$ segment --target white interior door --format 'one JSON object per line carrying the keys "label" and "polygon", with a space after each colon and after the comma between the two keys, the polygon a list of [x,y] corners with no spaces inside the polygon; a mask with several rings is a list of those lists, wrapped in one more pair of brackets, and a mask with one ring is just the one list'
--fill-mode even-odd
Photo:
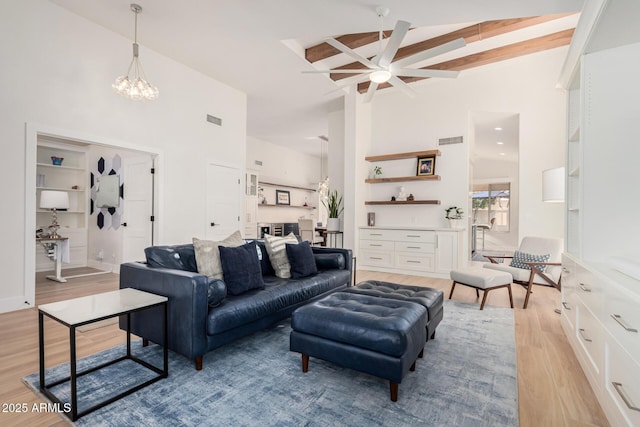
{"label": "white interior door", "polygon": [[206,197],[206,211],[207,215],[206,234],[206,238],[212,240],[221,240],[240,229],[241,201],[241,197],[244,193],[241,184],[240,175],[240,171],[236,168],[208,163],[207,168]]}
{"label": "white interior door", "polygon": [[151,240],[153,224],[151,220],[153,199],[153,177],[151,171],[153,167],[153,160],[151,156],[124,158],[124,203],[122,228],[123,232],[123,238],[122,263],[145,260],[144,249],[152,244]]}

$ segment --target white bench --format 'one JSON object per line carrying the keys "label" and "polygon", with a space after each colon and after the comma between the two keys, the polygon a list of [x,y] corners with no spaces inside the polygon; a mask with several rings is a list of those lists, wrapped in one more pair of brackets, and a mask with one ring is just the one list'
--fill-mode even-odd
{"label": "white bench", "polygon": [[483,298],[479,310],[483,310],[486,300],[488,292],[495,289],[507,287],[509,293],[509,297],[511,308],[513,308],[513,300],[512,296],[511,285],[513,278],[509,273],[483,268],[468,268],[453,270],[450,272],[450,276],[453,281],[449,299],[452,297],[456,284],[468,286],[476,289],[476,294],[479,298],[479,289],[484,291]]}

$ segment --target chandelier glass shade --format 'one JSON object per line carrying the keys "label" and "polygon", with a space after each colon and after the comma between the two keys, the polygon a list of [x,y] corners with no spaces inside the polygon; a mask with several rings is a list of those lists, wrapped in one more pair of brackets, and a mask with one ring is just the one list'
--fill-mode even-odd
{"label": "chandelier glass shade", "polygon": [[133,48],[133,57],[126,74],[118,77],[112,85],[113,89],[119,94],[132,100],[154,100],[159,96],[159,92],[158,88],[147,81],[141,64],[139,58],[139,46],[137,42],[137,15],[142,12],[142,7],[136,4],[131,4],[131,9],[135,15],[134,39]]}

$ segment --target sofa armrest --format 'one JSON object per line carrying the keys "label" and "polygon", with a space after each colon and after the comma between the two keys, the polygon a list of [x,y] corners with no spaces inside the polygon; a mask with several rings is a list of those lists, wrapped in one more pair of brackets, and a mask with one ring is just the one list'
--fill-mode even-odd
{"label": "sofa armrest", "polygon": [[336,248],[332,248],[312,246],[312,250],[314,254],[326,254],[335,253],[342,254],[345,259],[345,269],[351,271],[352,271],[353,267],[353,255],[351,249]]}
{"label": "sofa armrest", "polygon": [[[120,265],[120,288],[133,288],[168,297],[168,348],[192,359],[202,355],[206,352],[207,348],[206,322],[208,313],[207,295],[208,291],[208,278],[198,273],[164,268],[152,268],[142,263],[133,262]],[[163,343],[160,328],[161,320],[161,310],[151,309],[132,314],[131,321],[131,329],[134,334],[157,343]]]}

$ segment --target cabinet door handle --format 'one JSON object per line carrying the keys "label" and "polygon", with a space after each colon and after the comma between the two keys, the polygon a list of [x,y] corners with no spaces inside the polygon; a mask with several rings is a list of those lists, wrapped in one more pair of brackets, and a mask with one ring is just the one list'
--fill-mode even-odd
{"label": "cabinet door handle", "polygon": [[383,245],[379,244],[371,244],[368,246],[375,247],[380,247]]}
{"label": "cabinet door handle", "polygon": [[406,235],[406,237],[417,238],[421,237],[422,236],[416,235]]}
{"label": "cabinet door handle", "polygon": [[585,329],[581,328],[580,327],[579,332],[580,334],[584,340],[584,341],[588,342],[592,342],[593,340],[584,335]]}
{"label": "cabinet door handle", "polygon": [[371,236],[382,236],[382,234],[380,233],[370,233]]}
{"label": "cabinet door handle", "polygon": [[585,292],[591,292],[591,288],[587,287],[585,284],[580,282],[578,285],[581,290]]}
{"label": "cabinet door handle", "polygon": [[408,263],[414,263],[419,264],[422,262],[418,261],[412,260],[407,260]]}
{"label": "cabinet door handle", "polygon": [[382,260],[382,258],[378,257],[369,257],[370,259],[377,260]]}
{"label": "cabinet door handle", "polygon": [[635,406],[624,390],[621,383],[617,382],[611,382],[614,387],[616,391],[620,396],[629,409],[636,411],[640,411],[640,407]]}
{"label": "cabinet door handle", "polygon": [[565,267],[562,267],[562,272],[568,274],[572,273],[571,272],[570,270]]}
{"label": "cabinet door handle", "polygon": [[627,331],[630,332],[638,333],[638,330],[627,325],[620,315],[616,314],[611,314],[611,317],[621,326]]}
{"label": "cabinet door handle", "polygon": [[569,305],[565,302],[562,302],[562,304],[565,309],[570,311],[571,310],[572,310],[570,306],[567,306]]}
{"label": "cabinet door handle", "polygon": [[407,249],[420,249],[420,247],[411,246],[407,246]]}

